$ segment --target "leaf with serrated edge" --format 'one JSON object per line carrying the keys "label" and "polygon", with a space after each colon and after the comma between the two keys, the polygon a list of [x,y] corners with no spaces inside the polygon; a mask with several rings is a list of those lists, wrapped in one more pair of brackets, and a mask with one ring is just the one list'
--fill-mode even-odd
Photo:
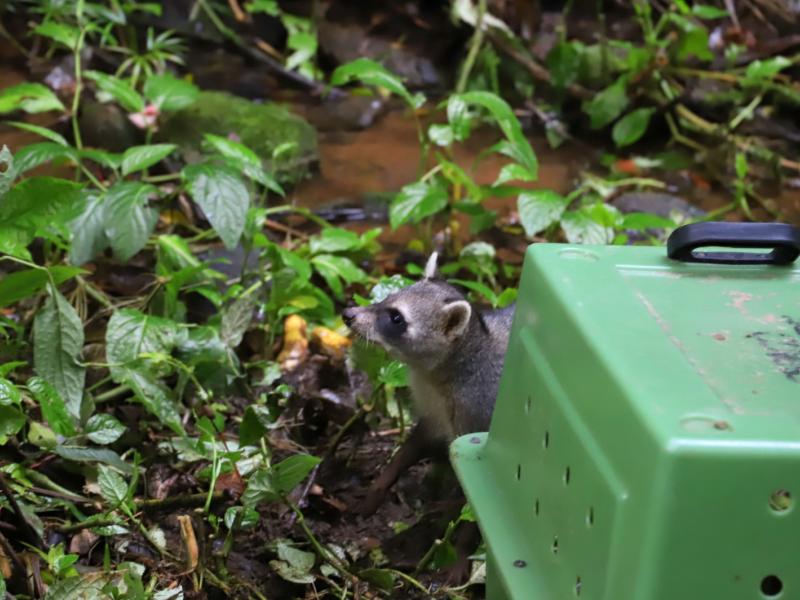
{"label": "leaf with serrated edge", "polygon": [[127,182],[119,182],[108,190],[104,201],[105,229],[106,237],[114,252],[115,257],[123,261],[129,260],[143,248],[154,228],[158,218],[158,212],[147,204],[149,196],[156,192],[156,187],[139,182]]}
{"label": "leaf with serrated edge", "polygon": [[85,378],[85,368],[78,362],[84,341],[83,326],[77,313],[70,303],[56,290],[51,288],[49,297],[34,319],[34,364],[37,372],[58,391],[65,401],[68,412],[75,418],[79,418]]}
{"label": "leaf with serrated edge", "polygon": [[232,249],[237,245],[243,230],[250,201],[248,192],[238,173],[229,167],[206,164],[187,165],[183,171],[190,193],[228,249]]}

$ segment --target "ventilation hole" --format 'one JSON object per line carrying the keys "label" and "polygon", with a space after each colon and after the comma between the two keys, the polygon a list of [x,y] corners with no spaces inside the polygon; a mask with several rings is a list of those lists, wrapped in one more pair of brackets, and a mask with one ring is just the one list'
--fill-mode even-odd
{"label": "ventilation hole", "polygon": [[784,512],[790,509],[792,505],[792,501],[791,494],[786,490],[775,490],[770,496],[769,501],[769,507],[775,512],[779,513]]}
{"label": "ventilation hole", "polygon": [[516,474],[516,478],[518,481],[521,480],[521,465],[518,464],[517,467]]}
{"label": "ventilation hole", "polygon": [[783,584],[780,578],[774,575],[770,575],[763,578],[761,582],[760,588],[763,595],[768,598],[773,598],[778,596],[782,592]]}
{"label": "ventilation hole", "polygon": [[588,511],[587,518],[587,525],[591,527],[594,523],[594,511],[593,507],[590,507]]}
{"label": "ventilation hole", "polygon": [[545,431],[543,443],[544,448],[548,448],[549,446],[549,432]]}
{"label": "ventilation hole", "polygon": [[567,486],[570,482],[570,478],[571,474],[569,465],[567,466],[565,470],[564,477],[564,482]]}
{"label": "ventilation hole", "polygon": [[525,412],[527,415],[530,411],[532,401],[530,396],[528,396],[525,405]]}
{"label": "ventilation hole", "polygon": [[580,576],[579,575],[576,579],[575,588],[575,595],[580,597],[582,585],[582,581]]}
{"label": "ventilation hole", "polygon": [[534,513],[537,517],[539,515],[540,511],[540,503],[539,499],[536,499],[534,505]]}
{"label": "ventilation hole", "polygon": [[551,547],[553,554],[557,554],[559,548],[558,535],[554,536],[553,541]]}

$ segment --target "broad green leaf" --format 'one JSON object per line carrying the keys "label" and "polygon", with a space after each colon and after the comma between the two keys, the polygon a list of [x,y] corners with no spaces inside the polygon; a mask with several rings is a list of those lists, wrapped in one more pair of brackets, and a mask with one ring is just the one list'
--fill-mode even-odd
{"label": "broad green leaf", "polygon": [[109,465],[127,475],[131,474],[133,470],[131,466],[123,461],[117,453],[107,448],[91,448],[79,446],[72,446],[58,445],[52,450],[58,455],[68,460],[93,464],[100,463]]}
{"label": "broad green leaf", "polygon": [[372,289],[370,293],[370,299],[373,304],[381,302],[390,295],[397,292],[413,283],[413,281],[398,274],[396,274],[390,277],[381,279]]}
{"label": "broad green leaf", "polygon": [[243,231],[250,200],[248,192],[238,173],[229,167],[205,163],[186,166],[182,171],[190,193],[228,249],[235,248]]}
{"label": "broad green leaf", "polygon": [[783,56],[777,56],[772,58],[763,60],[756,60],[750,63],[745,71],[744,82],[749,85],[756,84],[773,77],[781,71],[791,65],[792,61]]}
{"label": "broad green leaf", "polygon": [[393,230],[402,225],[408,223],[418,223],[423,219],[439,212],[447,206],[448,196],[446,189],[438,181],[430,182],[421,181],[404,186],[391,203],[390,210],[390,223]]}
{"label": "broad green leaf", "polygon": [[557,222],[566,208],[568,203],[564,197],[550,190],[531,190],[520,193],[518,200],[518,213],[527,237],[535,236]]}
{"label": "broad green leaf", "polygon": [[222,340],[228,347],[233,348],[238,347],[253,318],[253,312],[257,304],[257,301],[254,294],[250,294],[241,296],[229,307],[223,312],[220,330],[220,336]]}
{"label": "broad green leaf", "polygon": [[709,35],[707,30],[701,27],[696,27],[693,23],[690,29],[682,33],[676,45],[675,50],[678,62],[687,60],[690,56],[694,56],[698,59],[704,61],[709,61],[713,60],[713,54],[709,48]]}
{"label": "broad green leaf", "polygon": [[534,181],[535,179],[528,170],[518,163],[510,163],[503,166],[496,180],[493,185],[498,186],[506,183],[510,181],[522,181],[527,182]]}
{"label": "broad green leaf", "polygon": [[7,124],[15,127],[35,134],[63,146],[69,146],[67,140],[61,135],[50,129],[29,123],[14,121],[9,121]]}
{"label": "broad green leaf", "polygon": [[0,445],[5,445],[10,437],[16,434],[25,426],[26,420],[26,415],[17,408],[12,406],[0,405]]}
{"label": "broad green leaf", "polygon": [[144,94],[147,99],[158,107],[164,112],[176,111],[187,107],[195,101],[199,93],[197,86],[185,80],[176,78],[168,74],[150,76],[144,84]]}
{"label": "broad green leaf", "polygon": [[36,83],[22,83],[3,89],[0,93],[0,114],[21,110],[27,113],[32,114],[56,110],[65,110],[64,106],[55,94],[44,85]]}
{"label": "broad green leaf", "polygon": [[145,245],[158,220],[158,211],[148,205],[148,197],[157,191],[154,186],[138,182],[123,181],[116,184],[106,192],[103,208],[105,227],[105,235],[114,253],[115,257],[122,261],[127,261],[141,250]]}
{"label": "broad green leaf", "polygon": [[83,75],[96,83],[99,89],[108,94],[118,102],[122,108],[131,113],[143,111],[145,104],[143,99],[128,82],[115,76],[96,71],[87,71]]}
{"label": "broad green leaf", "polygon": [[634,230],[641,231],[649,229],[669,229],[673,228],[677,225],[673,220],[649,213],[640,213],[636,212],[625,214],[622,218],[620,228],[626,230]]}
{"label": "broad green leaf", "polygon": [[85,367],[79,362],[84,340],[83,326],[77,313],[72,306],[55,288],[51,288],[49,297],[34,319],[34,363],[37,373],[52,385],[65,401],[68,413],[76,419],[80,417],[80,408],[84,389]]}
{"label": "broad green leaf", "polygon": [[448,147],[453,143],[455,138],[453,129],[449,125],[432,124],[428,130],[428,135],[429,139],[439,146]]}
{"label": "broad green leaf", "polygon": [[700,5],[696,4],[692,6],[692,13],[699,18],[711,20],[712,19],[719,19],[728,17],[728,13],[726,10],[710,5]]}
{"label": "broad green leaf", "polygon": [[546,61],[552,84],[558,90],[562,90],[576,81],[580,74],[580,68],[583,58],[582,50],[584,46],[579,42],[573,42],[561,41],[554,46],[547,56]]}
{"label": "broad green leaf", "polygon": [[242,502],[244,506],[252,507],[262,502],[270,502],[279,500],[294,489],[310,472],[320,462],[319,458],[310,455],[298,454],[289,457],[267,469],[260,470],[253,474],[242,497]]}
{"label": "broad green leaf", "polygon": [[176,323],[170,320],[148,315],[134,309],[122,309],[114,312],[109,321],[106,333],[106,352],[112,375],[116,377],[120,369],[127,367],[139,360],[142,354],[170,354],[177,341],[178,327]]}
{"label": "broad green leaf", "polygon": [[132,369],[122,369],[119,375],[119,382],[126,384],[132,389],[137,400],[163,424],[169,427],[178,435],[185,435],[180,414],[172,397],[169,390],[151,374]]}
{"label": "broad green leaf", "polygon": [[492,289],[486,285],[474,280],[448,279],[449,282],[466,288],[481,295],[493,306],[497,306],[497,296]]}
{"label": "broad green leaf", "polygon": [[81,265],[91,260],[109,246],[109,239],[106,233],[106,212],[105,195],[97,193],[91,193],[86,200],[83,211],[68,225],[71,231],[72,242],[69,253],[70,262],[75,265]]}
{"label": "broad green leaf", "polygon": [[536,179],[538,175],[538,162],[534,152],[523,132],[520,124],[515,114],[507,102],[495,94],[483,91],[475,91],[462,94],[460,97],[466,104],[479,106],[487,110],[506,138],[508,144],[498,145],[503,153],[514,159],[529,171],[530,180]]}
{"label": "broad green leaf", "polygon": [[419,108],[424,101],[424,96],[420,102],[420,96],[412,96],[399,78],[377,62],[362,57],[337,68],[331,76],[331,85],[339,86],[355,79],[365,84],[386,89],[400,97],[413,109]]}
{"label": "broad green leaf", "polygon": [[299,584],[308,584],[313,583],[316,577],[310,572],[316,562],[316,557],[314,553],[299,550],[284,542],[278,542],[277,549],[279,560],[270,561],[270,566],[284,579],[291,582]]}
{"label": "broad green leaf", "polygon": [[7,379],[0,377],[0,406],[11,406],[20,405],[21,401],[21,395],[18,388],[13,383]]}
{"label": "broad green leaf", "polygon": [[472,125],[472,120],[467,103],[459,95],[451,95],[447,103],[447,114],[448,120],[454,139],[458,141],[464,141],[469,137]]}
{"label": "broad green leaf", "polygon": [[205,134],[204,138],[209,145],[222,155],[235,163],[246,175],[279,195],[285,195],[284,190],[273,177],[266,173],[261,160],[256,153],[242,143],[211,134]]}
{"label": "broad green leaf", "polygon": [[162,160],[176,149],[175,144],[148,144],[150,145],[135,146],[127,149],[123,154],[121,166],[123,176],[146,169],[156,164]]}
{"label": "broad green leaf", "polygon": [[120,168],[122,160],[122,155],[118,153],[113,153],[91,148],[84,148],[79,153],[80,158],[88,159],[109,169],[117,170]]}
{"label": "broad green leaf", "polygon": [[65,437],[70,437],[76,434],[75,422],[77,420],[70,415],[64,400],[59,394],[47,381],[40,377],[31,377],[26,385],[39,405],[43,417],[54,432]]}
{"label": "broad green leaf", "polygon": [[77,152],[71,147],[52,142],[42,142],[29,145],[24,147],[18,151],[15,157],[15,175],[18,176],[43,164],[56,159],[69,159],[77,163],[78,157]]}
{"label": "broad green leaf", "polygon": [[98,465],[98,477],[97,481],[101,496],[111,505],[109,508],[113,509],[124,503],[127,499],[128,485],[119,473],[105,465]]}
{"label": "broad green leaf", "polygon": [[313,257],[311,261],[314,266],[327,282],[337,298],[341,298],[343,291],[340,278],[349,284],[360,282],[366,282],[368,278],[365,272],[358,267],[348,257],[325,254],[321,254]]}
{"label": "broad green leaf", "polygon": [[643,136],[647,129],[651,118],[656,109],[653,108],[640,108],[630,113],[616,122],[612,131],[612,138],[617,146],[622,147],[635,143]]}
{"label": "broad green leaf", "polygon": [[610,205],[599,203],[594,205],[585,206],[573,211],[568,211],[563,214],[561,220],[561,225],[567,238],[568,242],[578,244],[592,244],[603,245],[610,244],[614,238],[614,228],[617,224],[620,217],[618,211]]}
{"label": "broad green leaf", "polygon": [[89,418],[84,429],[89,439],[97,444],[104,445],[110,444],[116,441],[124,432],[126,427],[116,419],[113,415],[105,413],[98,413]]}
{"label": "broad green leaf", "polygon": [[77,48],[80,37],[80,31],[75,27],[70,26],[66,24],[53,21],[48,21],[37,26],[33,30],[34,33],[50,38],[66,46],[69,50],[73,51]]}
{"label": "broad green leaf", "polygon": [[320,234],[311,238],[309,243],[309,247],[312,254],[343,252],[357,250],[363,246],[360,237],[355,232],[341,228],[331,227],[322,230]]}
{"label": "broad green leaf", "polygon": [[584,112],[590,116],[592,129],[598,129],[604,127],[616,119],[627,108],[629,101],[626,88],[626,78],[622,75],[612,84],[600,92],[590,101],[584,103],[583,108]]}
{"label": "broad green leaf", "polygon": [[359,578],[364,580],[386,592],[390,592],[393,590],[396,578],[396,574],[387,569],[375,568],[371,568],[367,569],[364,569],[358,572]]}
{"label": "broad green leaf", "polygon": [[32,296],[44,289],[51,277],[56,286],[73,277],[83,272],[80,268],[70,266],[58,265],[45,269],[26,269],[5,275],[0,281],[0,307],[8,306],[18,301]]}

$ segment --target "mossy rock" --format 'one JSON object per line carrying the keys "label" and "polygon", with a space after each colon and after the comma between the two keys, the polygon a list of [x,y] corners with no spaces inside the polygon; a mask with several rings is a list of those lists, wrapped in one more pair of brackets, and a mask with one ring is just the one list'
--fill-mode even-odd
{"label": "mossy rock", "polygon": [[[292,184],[304,178],[318,163],[317,137],[315,129],[301,117],[274,103],[259,104],[224,92],[201,92],[193,105],[169,115],[158,134],[158,140],[177,144],[185,160],[191,163],[201,160],[203,136],[208,133],[226,137],[233,134],[262,158],[267,169],[275,174],[281,183]],[[273,168],[273,151],[284,144],[289,150],[281,152]]]}

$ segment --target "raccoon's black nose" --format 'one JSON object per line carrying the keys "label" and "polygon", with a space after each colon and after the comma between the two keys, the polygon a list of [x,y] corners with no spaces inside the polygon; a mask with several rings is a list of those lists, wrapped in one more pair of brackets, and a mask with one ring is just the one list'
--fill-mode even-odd
{"label": "raccoon's black nose", "polygon": [[342,316],[344,323],[349,327],[356,317],[356,313],[354,308],[348,308],[343,311]]}

